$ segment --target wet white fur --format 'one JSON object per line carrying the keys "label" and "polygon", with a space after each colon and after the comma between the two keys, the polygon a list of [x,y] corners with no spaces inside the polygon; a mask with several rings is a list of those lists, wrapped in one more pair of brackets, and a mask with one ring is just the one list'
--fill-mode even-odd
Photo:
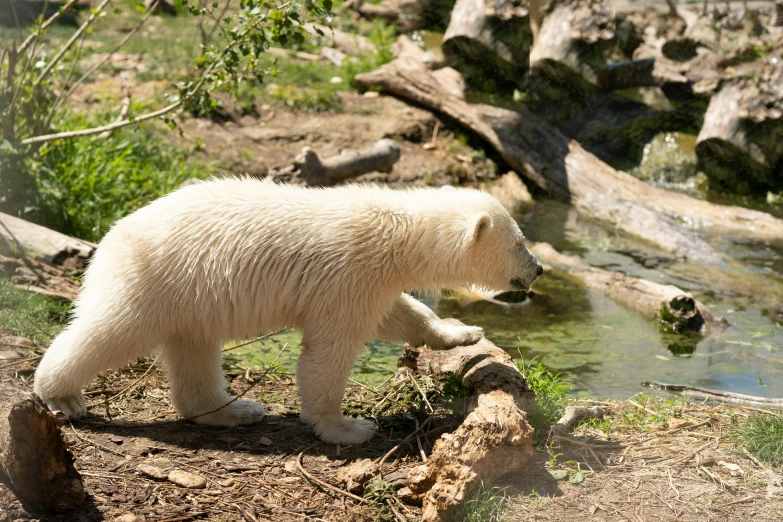
{"label": "wet white fur", "polygon": [[[169,374],[172,404],[184,418],[219,409],[230,401],[221,367],[221,342],[283,327],[297,327],[304,333],[297,374],[302,407],[301,416],[323,440],[336,443],[361,443],[372,437],[375,429],[372,421],[342,417],[341,404],[349,372],[364,343],[376,337],[392,341],[425,342],[436,348],[475,343],[483,336],[480,328],[447,325],[425,306],[402,291],[474,284],[503,291],[514,277],[528,284],[536,277],[537,261],[524,246],[522,233],[504,208],[486,193],[461,188],[399,190],[358,185],[326,189],[309,189],[248,179],[222,179],[190,186],[160,199],[117,222],[101,242],[88,269],[72,322],[54,341],[36,370],[35,390],[51,408],[74,418],[87,412],[80,389],[102,371],[116,369],[157,349]],[[200,423],[228,426],[257,422],[265,415],[261,405],[240,400],[195,420]]]}

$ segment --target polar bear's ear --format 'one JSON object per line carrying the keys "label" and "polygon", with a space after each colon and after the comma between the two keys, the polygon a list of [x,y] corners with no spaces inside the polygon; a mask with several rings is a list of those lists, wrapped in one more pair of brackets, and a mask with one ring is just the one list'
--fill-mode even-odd
{"label": "polar bear's ear", "polygon": [[482,235],[491,224],[491,219],[490,215],[486,212],[481,212],[471,220],[471,225],[470,229],[471,235],[470,237],[472,242],[474,243],[479,240]]}

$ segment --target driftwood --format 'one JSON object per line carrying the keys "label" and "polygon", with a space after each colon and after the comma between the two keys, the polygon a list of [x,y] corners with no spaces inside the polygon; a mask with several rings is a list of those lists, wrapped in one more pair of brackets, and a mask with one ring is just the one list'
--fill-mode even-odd
{"label": "driftwood", "polygon": [[510,81],[517,80],[521,71],[528,67],[528,58],[532,37],[530,31],[529,13],[527,7],[514,0],[457,0],[452,11],[450,21],[442,40],[442,49],[447,63],[471,78],[500,78]]}
{"label": "driftwood", "polygon": [[647,317],[660,321],[676,332],[690,331],[705,334],[726,328],[729,324],[724,318],[715,316],[705,305],[686,292],[672,285],[664,285],[587,265],[578,258],[559,253],[548,243],[536,243],[529,246],[540,262],[546,267],[558,269],[576,278],[589,288],[594,289]]}
{"label": "driftwood", "polygon": [[15,217],[0,212],[0,255],[15,257],[28,257],[67,270],[80,270],[85,268],[87,261],[92,255],[96,247],[93,243],[77,239]]}
{"label": "driftwood", "polygon": [[77,507],[82,504],[85,494],[81,477],[74,467],[71,454],[55,417],[38,397],[7,382],[0,384],[0,479],[30,511],[60,513]]}
{"label": "driftwood", "polygon": [[390,139],[381,139],[368,149],[357,151],[344,151],[339,155],[328,158],[322,160],[311,147],[304,147],[302,151],[295,159],[292,165],[284,168],[272,169],[270,176],[276,180],[307,184],[311,186],[329,186],[371,172],[391,172],[395,163],[400,159],[400,149],[396,142]]}
{"label": "driftwood", "polygon": [[783,398],[769,398],[742,394],[713,389],[695,387],[687,385],[662,383],[656,381],[648,380],[641,383],[642,385],[667,391],[674,394],[689,397],[701,401],[707,401],[745,406],[750,406],[777,409],[783,409]]}
{"label": "driftwood", "polygon": [[564,414],[552,427],[548,436],[548,442],[557,437],[565,434],[569,432],[580,422],[591,419],[599,419],[603,418],[607,411],[603,408],[599,407],[590,407],[568,406],[565,410]]}
{"label": "driftwood", "polygon": [[530,68],[534,76],[541,77],[556,83],[563,83],[586,79],[592,83],[596,81],[591,69],[583,60],[583,50],[589,46],[592,54],[599,55],[609,50],[610,46],[614,41],[615,36],[613,12],[601,2],[589,2],[578,0],[570,0],[562,2],[552,2],[554,8],[544,16],[535,42],[530,52]]}
{"label": "driftwood", "polygon": [[[483,339],[474,346],[459,347],[446,351],[432,351],[425,347],[414,348],[406,345],[402,363],[415,371],[439,377],[454,375],[460,379],[467,396],[467,415],[463,423],[453,433],[445,434],[436,442],[426,463],[410,471],[408,485],[412,493],[423,499],[422,522],[447,521],[456,520],[461,511],[462,503],[483,483],[491,482],[505,473],[522,470],[532,455],[532,429],[528,424],[525,412],[534,399],[531,389],[508,354],[487,340]],[[456,320],[447,320],[460,325]]]}
{"label": "driftwood", "polygon": [[[578,143],[565,137],[560,131],[523,108],[512,110],[467,102],[454,86],[459,84],[453,80],[458,73],[449,67],[430,73],[417,56],[403,55],[373,72],[357,75],[355,82],[362,87],[378,86],[386,91],[448,116],[486,140],[516,172],[560,200],[576,204],[582,199],[595,194],[602,194],[631,203],[627,208],[645,207],[696,227],[709,227],[711,233],[783,243],[783,221],[765,213],[738,207],[717,205],[647,184],[627,174],[614,169],[583,149]],[[639,230],[637,236],[649,235]],[[450,81],[440,81],[445,75]]]}

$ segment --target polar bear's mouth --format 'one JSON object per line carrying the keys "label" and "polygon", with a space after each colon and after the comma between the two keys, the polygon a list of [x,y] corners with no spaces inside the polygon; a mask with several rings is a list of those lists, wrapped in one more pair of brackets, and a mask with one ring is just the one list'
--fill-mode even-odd
{"label": "polar bear's mouth", "polygon": [[530,291],[529,290],[529,285],[526,285],[521,279],[517,278],[510,280],[510,283],[513,289],[518,290],[523,290],[526,292]]}

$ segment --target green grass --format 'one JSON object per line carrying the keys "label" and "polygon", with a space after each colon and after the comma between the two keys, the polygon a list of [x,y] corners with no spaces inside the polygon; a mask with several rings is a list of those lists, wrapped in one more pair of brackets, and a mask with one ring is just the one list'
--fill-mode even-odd
{"label": "green grass", "polygon": [[761,461],[774,466],[783,466],[783,416],[779,415],[772,416],[768,415],[753,415],[744,423],[735,423],[732,429],[731,437],[737,444],[746,449]]}
{"label": "green grass", "polygon": [[[110,137],[94,140],[90,137],[52,142],[44,145],[32,166],[37,185],[36,200],[29,203],[29,210],[37,221],[70,235],[93,241],[99,240],[116,220],[176,188],[185,180],[192,177],[205,178],[209,172],[206,166],[190,164],[186,161],[193,152],[169,144],[152,125],[138,128],[130,128],[117,132]],[[86,128],[103,122],[64,114],[59,127],[64,130]]]}
{"label": "green grass", "polygon": [[39,294],[32,293],[16,288],[6,277],[0,277],[0,331],[26,337],[37,343],[47,345],[51,341],[51,337],[57,334],[67,321],[70,310],[70,304],[64,301],[52,299]]}
{"label": "green grass", "polygon": [[503,517],[503,513],[509,501],[503,489],[496,487],[486,487],[482,485],[475,495],[471,499],[464,501],[461,514],[458,520],[465,522],[500,522]]}
{"label": "green grass", "polygon": [[567,404],[566,394],[568,387],[560,376],[548,369],[540,362],[535,364],[522,362],[518,364],[518,368],[530,385],[536,397],[536,404],[528,411],[529,421],[539,437],[545,437],[551,427],[562,415]]}

